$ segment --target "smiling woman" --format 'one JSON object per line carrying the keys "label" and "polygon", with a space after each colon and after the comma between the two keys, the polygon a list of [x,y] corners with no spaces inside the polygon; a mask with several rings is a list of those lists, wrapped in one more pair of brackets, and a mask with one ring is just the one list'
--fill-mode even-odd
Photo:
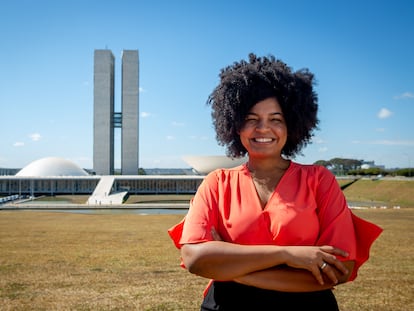
{"label": "smiling woman", "polygon": [[339,310],[332,290],[335,285],[355,279],[358,269],[368,258],[370,246],[381,232],[380,228],[353,215],[335,178],[325,167],[313,165],[303,165],[289,160],[308,143],[317,124],[317,97],[313,90],[313,74],[306,70],[294,71],[284,63],[272,57],[259,58],[251,54],[248,61],[237,62],[221,71],[220,82],[208,99],[212,109],[213,121],[219,143],[227,147],[227,155],[238,158],[248,155],[247,163],[233,168],[217,169],[207,175],[199,187],[186,216],[180,223],[170,229],[169,233],[176,246],[181,249],[182,263],[190,272],[212,280],[206,290],[200,310],[301,310],[306,309]]}

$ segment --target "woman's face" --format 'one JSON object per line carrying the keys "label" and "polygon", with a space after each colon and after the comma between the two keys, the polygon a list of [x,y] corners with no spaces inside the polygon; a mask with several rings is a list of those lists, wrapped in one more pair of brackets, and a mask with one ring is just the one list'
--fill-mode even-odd
{"label": "woman's face", "polygon": [[282,149],[286,143],[287,137],[287,128],[282,110],[276,98],[267,98],[254,105],[246,116],[244,123],[239,133],[241,141],[246,150],[248,151],[249,157],[280,157]]}

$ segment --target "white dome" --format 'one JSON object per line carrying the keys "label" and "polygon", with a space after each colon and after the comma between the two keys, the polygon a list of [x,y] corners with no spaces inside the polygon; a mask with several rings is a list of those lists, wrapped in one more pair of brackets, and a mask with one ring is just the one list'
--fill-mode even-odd
{"label": "white dome", "polygon": [[34,177],[47,176],[88,176],[87,172],[74,163],[68,160],[62,158],[52,157],[47,157],[32,162],[18,172],[16,176]]}
{"label": "white dome", "polygon": [[187,156],[183,157],[183,160],[199,173],[202,174],[207,174],[216,169],[221,168],[230,168],[238,166],[246,162],[248,158],[242,157],[244,158],[235,158],[233,159],[229,157],[225,156],[221,156],[217,155],[218,156]]}

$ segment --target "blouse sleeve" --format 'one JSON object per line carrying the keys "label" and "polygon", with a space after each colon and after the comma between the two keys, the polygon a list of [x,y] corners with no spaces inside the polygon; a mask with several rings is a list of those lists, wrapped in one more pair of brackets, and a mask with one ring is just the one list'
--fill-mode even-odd
{"label": "blouse sleeve", "polygon": [[368,259],[371,246],[381,233],[382,229],[374,224],[355,216],[349,208],[345,198],[334,176],[327,169],[321,169],[321,172],[316,193],[316,199],[318,203],[318,213],[320,224],[320,234],[316,245],[331,245],[347,251],[350,256],[341,260],[351,260],[355,261],[355,266],[350,278],[350,282],[356,278],[358,270]]}
{"label": "blouse sleeve", "polygon": [[190,207],[188,212],[182,221],[168,230],[168,233],[177,248],[181,248],[181,246],[185,244],[206,242],[214,240],[211,233],[212,226],[217,228],[217,175],[213,172],[206,176],[202,183],[199,187],[195,196],[190,202]]}

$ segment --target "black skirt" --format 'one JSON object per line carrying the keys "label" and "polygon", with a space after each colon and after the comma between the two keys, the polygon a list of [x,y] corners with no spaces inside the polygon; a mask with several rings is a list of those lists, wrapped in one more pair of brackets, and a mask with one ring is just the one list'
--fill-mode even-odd
{"label": "black skirt", "polygon": [[267,310],[271,311],[284,310],[295,311],[300,310],[339,311],[336,299],[331,290],[327,290],[314,292],[298,293],[291,293],[268,290],[265,290],[232,282],[217,282],[213,282],[206,295],[201,306],[201,311],[225,310],[254,310],[252,311]]}

